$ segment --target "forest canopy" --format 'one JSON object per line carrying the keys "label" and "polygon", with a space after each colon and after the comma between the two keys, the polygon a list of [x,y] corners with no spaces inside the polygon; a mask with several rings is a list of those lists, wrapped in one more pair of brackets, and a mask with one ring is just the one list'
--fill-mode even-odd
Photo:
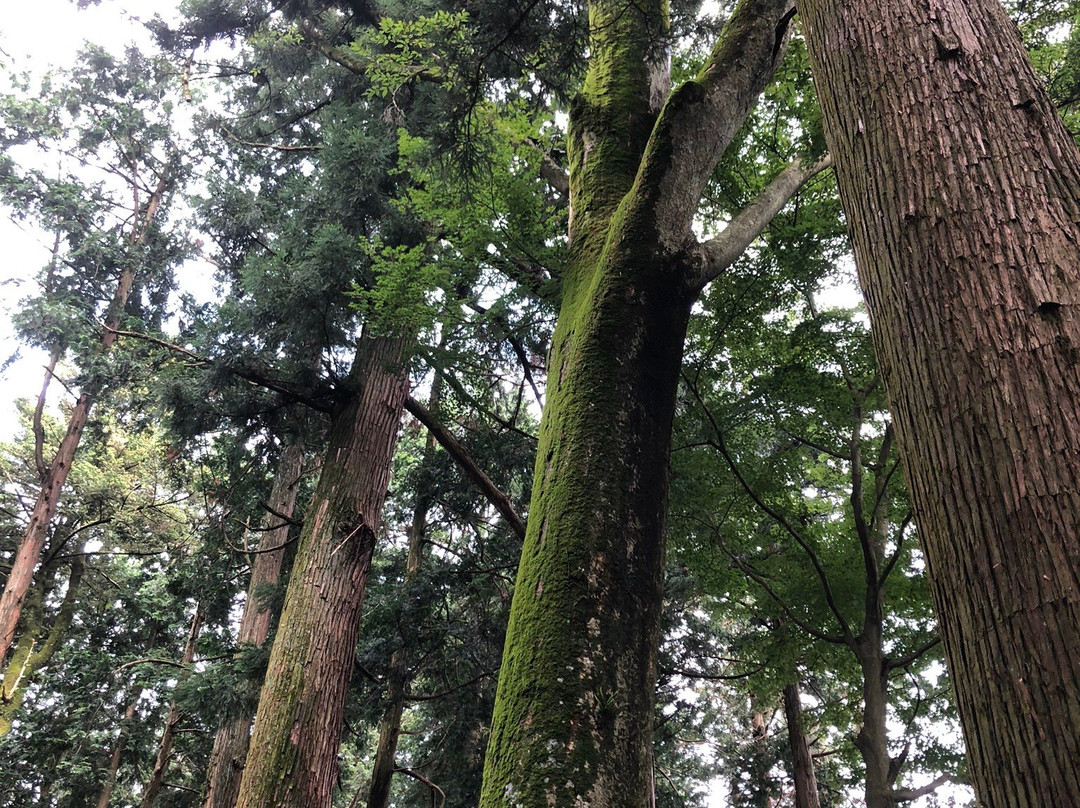
{"label": "forest canopy", "polygon": [[88,42],[68,67],[42,72],[0,49],[0,202],[6,216],[51,248],[43,265],[19,265],[3,374],[18,424],[0,443],[0,806],[260,808],[542,806],[705,808],[1080,805],[1080,668],[1071,644],[1080,629],[1080,480],[1068,457],[1080,442],[1075,403],[1080,216],[1080,4],[1069,0],[807,0],[669,1],[567,0],[188,0],[140,22],[145,45],[116,51]]}

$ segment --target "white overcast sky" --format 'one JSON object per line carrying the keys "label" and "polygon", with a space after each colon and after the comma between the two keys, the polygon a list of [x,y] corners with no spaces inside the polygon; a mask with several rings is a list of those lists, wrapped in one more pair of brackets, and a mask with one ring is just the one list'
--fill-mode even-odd
{"label": "white overcast sky", "polygon": [[[51,69],[69,67],[84,44],[90,41],[118,54],[131,43],[147,48],[151,42],[140,20],[152,18],[156,12],[171,19],[180,0],[144,0],[137,2],[122,0],[103,0],[99,5],[80,10],[73,0],[35,0],[31,3],[8,3],[0,20],[0,91],[8,91],[7,73],[25,71],[39,78]],[[13,339],[10,318],[21,300],[33,291],[32,280],[48,259],[51,237],[35,230],[26,223],[13,223],[6,208],[0,208],[0,365],[18,350],[21,359],[0,372],[0,440],[10,440],[16,427],[14,398],[35,396],[41,384],[45,358],[41,353],[17,344]]]}

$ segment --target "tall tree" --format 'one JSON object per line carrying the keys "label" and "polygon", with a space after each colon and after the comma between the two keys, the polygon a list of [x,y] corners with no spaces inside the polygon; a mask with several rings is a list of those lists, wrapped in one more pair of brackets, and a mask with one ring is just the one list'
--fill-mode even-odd
{"label": "tall tree", "polygon": [[[92,409],[106,382],[105,356],[112,350],[138,279],[164,275],[173,257],[150,249],[152,240],[159,232],[165,204],[180,175],[169,123],[171,104],[163,98],[164,71],[132,50],[123,61],[93,49],[86,52],[66,83],[54,90],[47,84],[40,100],[4,98],[4,106],[14,114],[4,133],[3,144],[30,142],[72,156],[76,164],[60,182],[31,170],[20,176],[8,159],[0,162],[2,189],[9,202],[30,203],[57,232],[66,231],[70,253],[66,266],[77,270],[89,262],[92,277],[112,283],[112,291],[100,312],[98,294],[74,302],[80,316],[103,317],[95,349],[78,357],[85,372],[76,402],[69,414],[68,427],[48,465],[40,459],[41,487],[0,596],[0,664],[6,658],[66,481]],[[85,184],[78,179],[78,165],[90,164],[120,180],[119,190],[111,190],[97,178]],[[86,200],[94,200],[93,212],[97,214],[100,230],[87,221]],[[68,346],[52,337],[46,348],[59,356]],[[52,269],[45,290],[47,298],[53,293]],[[65,222],[64,210],[83,214]],[[162,262],[163,266],[148,267],[148,259]]]}
{"label": "tall tree", "polygon": [[971,777],[981,801],[992,808],[1080,804],[1080,659],[1070,651],[1080,643],[1080,478],[1074,456],[1080,445],[1076,348],[1079,339],[1077,247],[1080,235],[1080,155],[1031,69],[1016,29],[997,1],[807,0],[800,5],[826,126],[907,475],[969,752]]}
{"label": "tall tree", "polygon": [[589,3],[590,65],[583,89],[571,108],[569,142],[571,221],[560,311],[553,341],[527,537],[518,574],[486,764],[481,806],[579,804],[596,806],[649,804],[653,789],[651,721],[654,698],[670,439],[683,341],[691,307],[702,287],[731,265],[805,179],[821,168],[797,163],[788,168],[714,240],[700,246],[690,228],[706,182],[782,57],[790,14],[786,1],[746,0],[738,4],[700,73],[670,95],[667,52],[668,3],[601,0]]}

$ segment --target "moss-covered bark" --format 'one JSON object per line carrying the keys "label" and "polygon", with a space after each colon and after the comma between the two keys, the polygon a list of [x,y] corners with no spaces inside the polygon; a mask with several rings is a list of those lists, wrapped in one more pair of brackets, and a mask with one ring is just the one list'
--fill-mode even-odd
{"label": "moss-covered bark", "polygon": [[324,808],[330,805],[335,784],[345,691],[351,675],[366,581],[385,495],[407,386],[406,359],[408,340],[400,337],[363,338],[349,379],[353,392],[334,416],[320,480],[307,513],[260,700],[237,805],[246,808]]}
{"label": "moss-covered bark", "polygon": [[571,193],[570,258],[552,350],[527,534],[517,580],[484,775],[481,806],[647,806],[653,793],[651,745],[671,427],[684,337],[697,277],[690,223],[706,178],[770,77],[781,49],[784,2],[751,0],[740,3],[702,78],[667,98],[666,55],[663,48],[667,8],[660,0],[642,3],[604,0],[590,4],[592,62],[583,92],[572,108],[570,141]]}
{"label": "moss-covered bark", "polygon": [[85,567],[83,557],[75,554],[72,559],[64,599],[46,634],[44,614],[47,580],[29,594],[24,611],[21,636],[0,677],[0,737],[10,732],[12,722],[21,706],[28,687],[36,673],[48,663],[60,647],[64,636],[72,621]]}
{"label": "moss-covered bark", "polygon": [[799,6],[847,218],[894,418],[969,753],[971,777],[981,804],[994,808],[1080,805],[1080,550],[1080,431],[1077,347],[1080,343],[1080,155],[1027,62],[1018,32],[996,0],[803,0]]}

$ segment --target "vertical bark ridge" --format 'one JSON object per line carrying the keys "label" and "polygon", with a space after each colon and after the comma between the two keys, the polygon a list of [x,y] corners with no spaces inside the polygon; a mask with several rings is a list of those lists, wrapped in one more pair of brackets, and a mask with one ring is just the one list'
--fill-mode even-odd
{"label": "vertical bark ridge", "polygon": [[1014,26],[994,0],[846,0],[808,0],[800,5],[840,187],[904,459],[978,794],[990,808],[1080,804],[1080,658],[1071,650],[1080,647],[1080,490],[1077,349],[1080,344],[1080,157],[1031,70]]}

